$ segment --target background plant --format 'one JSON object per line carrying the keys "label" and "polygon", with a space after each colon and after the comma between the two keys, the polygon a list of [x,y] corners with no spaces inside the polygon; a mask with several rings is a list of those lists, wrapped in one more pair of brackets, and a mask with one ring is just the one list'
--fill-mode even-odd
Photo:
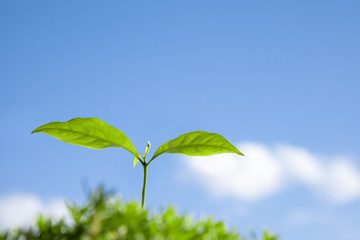
{"label": "background plant", "polygon": [[[92,239],[101,240],[188,240],[196,240],[200,239],[209,240],[247,240],[234,230],[228,230],[223,222],[217,222],[210,218],[205,218],[196,222],[188,215],[178,215],[174,207],[170,207],[159,213],[152,214],[147,210],[142,209],[140,205],[137,201],[126,203],[99,188],[98,190],[90,194],[88,202],[81,206],[72,204],[68,204],[68,209],[70,213],[70,219],[64,220],[65,219],[56,220],[40,215],[36,222],[35,227],[24,229],[19,228],[0,233],[0,240],[33,240],[37,239],[48,240],[68,240],[72,239],[81,240],[88,240]],[[265,240],[276,240],[277,236],[265,230],[260,239]],[[256,240],[256,235],[250,238]]]}

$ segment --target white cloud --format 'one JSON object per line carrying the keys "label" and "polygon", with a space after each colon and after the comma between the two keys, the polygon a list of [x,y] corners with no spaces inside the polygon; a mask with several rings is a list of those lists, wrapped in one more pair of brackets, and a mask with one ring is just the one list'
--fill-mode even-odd
{"label": "white cloud", "polygon": [[25,227],[32,226],[37,216],[41,213],[45,214],[47,216],[51,216],[56,218],[67,217],[68,213],[64,201],[61,199],[54,199],[47,202],[42,201],[39,197],[31,194],[10,194],[12,195],[4,196],[0,197],[0,229],[6,229],[11,228],[17,226],[23,226]]}
{"label": "white cloud", "polygon": [[334,202],[343,203],[353,200],[360,197],[360,173],[348,158],[336,158],[318,155],[310,152],[303,148],[286,145],[267,146],[263,144],[250,142],[238,144],[238,148],[245,153],[246,157],[241,157],[234,154],[224,154],[207,157],[186,157],[186,165],[190,168],[194,178],[196,178],[212,193],[219,196],[229,196],[244,200],[256,200],[265,197],[291,185],[291,183],[297,183],[304,184],[317,193]]}
{"label": "white cloud", "polygon": [[259,144],[248,144],[245,146],[241,147],[242,151],[249,153],[251,152],[251,159],[248,157],[242,159],[233,154],[224,154],[207,157],[194,157],[186,163],[198,174],[200,174],[196,176],[200,177],[200,181],[208,187],[214,194],[221,195],[233,196],[250,200],[259,198],[277,190],[281,185],[281,169],[274,159],[274,158],[267,148]]}
{"label": "white cloud", "polygon": [[297,147],[286,145],[279,145],[273,150],[277,156],[278,164],[283,164],[283,168],[287,170],[293,177],[299,180],[312,185],[319,183],[322,179],[323,166],[318,158],[309,152],[305,149]]}
{"label": "white cloud", "polygon": [[306,209],[296,209],[288,214],[285,218],[285,220],[283,224],[289,226],[293,228],[297,228],[308,225],[320,225],[322,226],[327,225],[331,225],[335,223],[339,220],[339,217],[336,217],[334,213],[325,210],[311,209],[312,210]]}
{"label": "white cloud", "polygon": [[345,202],[351,199],[358,197],[360,194],[360,177],[359,173],[351,162],[346,159],[341,159],[331,164],[328,168],[328,175],[326,179],[329,181],[328,184],[323,184],[327,192],[331,198],[337,201],[341,202]]}

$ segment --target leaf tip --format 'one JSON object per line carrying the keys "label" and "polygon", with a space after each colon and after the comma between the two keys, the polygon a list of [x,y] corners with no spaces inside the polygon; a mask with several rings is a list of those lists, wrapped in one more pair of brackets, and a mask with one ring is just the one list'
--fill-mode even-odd
{"label": "leaf tip", "polygon": [[39,132],[36,130],[38,129],[33,129],[35,130],[31,131],[31,134]]}
{"label": "leaf tip", "polygon": [[241,156],[245,156],[240,150],[236,148],[238,150],[235,152],[233,152]]}
{"label": "leaf tip", "polygon": [[137,157],[135,157],[133,163],[133,167],[134,169],[137,164],[138,162],[139,161]]}

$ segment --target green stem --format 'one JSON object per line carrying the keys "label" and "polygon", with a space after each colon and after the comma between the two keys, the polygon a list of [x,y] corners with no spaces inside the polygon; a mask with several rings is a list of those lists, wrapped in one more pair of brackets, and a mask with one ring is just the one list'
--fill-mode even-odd
{"label": "green stem", "polygon": [[143,187],[142,192],[142,207],[144,210],[145,202],[145,193],[146,189],[147,175],[147,170],[148,164],[145,163],[144,165],[143,163],[144,175]]}

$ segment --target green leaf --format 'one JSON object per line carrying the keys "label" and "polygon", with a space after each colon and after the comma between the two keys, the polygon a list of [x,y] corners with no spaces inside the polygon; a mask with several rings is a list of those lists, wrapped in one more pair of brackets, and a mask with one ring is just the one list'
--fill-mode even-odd
{"label": "green leaf", "polygon": [[146,160],[147,154],[148,154],[151,147],[151,144],[149,140],[148,142],[145,150],[144,157]]}
{"label": "green leaf", "polygon": [[159,147],[150,161],[154,159],[160,155],[164,153],[178,153],[190,156],[207,156],[224,153],[235,153],[244,156],[241,152],[226,139],[222,136],[218,134],[214,133],[210,133],[203,131],[196,131],[194,132],[186,133],[176,138],[165,143]]}
{"label": "green leaf", "polygon": [[135,167],[139,161],[139,160],[136,156],[133,161],[133,168],[135,168]]}
{"label": "green leaf", "polygon": [[140,156],[141,157],[143,157],[143,155],[139,154],[139,156],[134,158],[133,164],[133,168],[135,168],[135,167],[139,161],[142,161],[140,160],[139,159]]}
{"label": "green leaf", "polygon": [[99,119],[95,118],[75,118],[65,122],[52,122],[41,126],[32,131],[32,133],[42,132],[50,135],[64,142],[76,145],[87,147],[93,149],[101,149],[111,147],[123,148],[127,150],[132,153],[136,157],[140,156],[133,144],[130,140],[123,132],[118,129]]}

